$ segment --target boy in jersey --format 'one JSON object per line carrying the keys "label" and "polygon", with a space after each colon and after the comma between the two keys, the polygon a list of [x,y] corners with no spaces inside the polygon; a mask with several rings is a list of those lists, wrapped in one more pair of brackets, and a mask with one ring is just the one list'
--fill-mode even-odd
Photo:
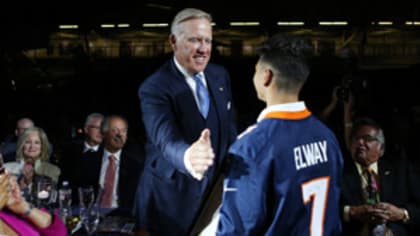
{"label": "boy in jersey", "polygon": [[298,100],[299,93],[309,74],[309,68],[304,59],[305,52],[311,49],[304,40],[276,34],[259,48],[259,59],[256,65],[253,81],[259,99],[266,103],[266,107],[260,114],[256,123],[240,135],[229,151],[233,156],[232,165],[224,184],[224,190],[217,235],[309,235],[314,236],[329,235],[340,235],[341,227],[339,211],[340,181],[343,163],[340,147],[334,134],[307,110],[304,102]]}

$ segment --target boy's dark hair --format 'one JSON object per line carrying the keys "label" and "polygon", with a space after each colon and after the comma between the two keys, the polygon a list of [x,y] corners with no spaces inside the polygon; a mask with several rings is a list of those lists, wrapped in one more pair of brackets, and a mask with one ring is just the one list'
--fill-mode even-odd
{"label": "boy's dark hair", "polygon": [[296,88],[300,88],[306,80],[309,75],[310,70],[306,60],[308,56],[312,53],[312,45],[305,39],[287,35],[277,34],[269,39],[257,48],[257,52],[260,57],[260,61],[269,64],[273,69],[274,76],[276,79],[277,84],[283,87]]}

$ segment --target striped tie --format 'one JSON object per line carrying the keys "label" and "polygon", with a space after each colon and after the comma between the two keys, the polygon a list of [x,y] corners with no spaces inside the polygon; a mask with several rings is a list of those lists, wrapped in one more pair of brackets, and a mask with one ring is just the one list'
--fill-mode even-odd
{"label": "striped tie", "polygon": [[105,175],[104,184],[101,197],[100,206],[103,207],[108,208],[112,207],[112,199],[113,195],[114,185],[116,174],[116,163],[115,156],[111,155],[110,155],[108,164]]}
{"label": "striped tie", "polygon": [[198,73],[194,75],[194,79],[196,82],[196,93],[198,100],[199,104],[199,108],[200,112],[204,118],[207,118],[208,113],[210,104],[208,91],[203,82],[201,78],[203,76],[199,73]]}

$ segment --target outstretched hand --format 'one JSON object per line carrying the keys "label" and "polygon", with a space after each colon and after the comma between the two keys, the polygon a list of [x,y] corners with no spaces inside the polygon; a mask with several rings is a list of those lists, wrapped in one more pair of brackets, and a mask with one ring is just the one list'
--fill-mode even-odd
{"label": "outstretched hand", "polygon": [[205,173],[209,167],[213,165],[215,156],[211,144],[210,133],[210,129],[204,129],[201,134],[197,141],[194,142],[187,150],[185,155],[187,160],[190,164],[193,170],[190,170],[190,174],[195,178],[199,180],[203,178]]}

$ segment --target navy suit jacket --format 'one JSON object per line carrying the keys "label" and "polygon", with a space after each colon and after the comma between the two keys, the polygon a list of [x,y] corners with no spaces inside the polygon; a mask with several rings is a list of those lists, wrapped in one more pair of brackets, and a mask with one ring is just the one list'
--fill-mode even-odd
{"label": "navy suit jacket", "polygon": [[[151,235],[186,235],[197,215],[204,193],[215,180],[215,171],[220,166],[229,146],[236,136],[236,128],[234,124],[234,118],[229,77],[227,71],[221,66],[209,64],[204,71],[208,89],[211,97],[212,108],[210,109],[212,120],[203,118],[199,111],[192,91],[181,72],[176,67],[172,58],[140,85],[139,95],[143,120],[147,134],[148,142],[146,149],[146,163],[144,173],[139,184],[136,200],[136,211],[138,227],[147,229]],[[212,145],[216,156],[215,164],[207,171],[203,180],[199,181],[193,178],[186,170],[183,159],[186,149],[197,140],[204,128],[210,128]]]}
{"label": "navy suit jacket", "polygon": [[[398,207],[405,208],[409,213],[410,219],[407,223],[399,222],[387,223],[388,227],[393,231],[394,235],[402,236],[407,235],[413,235],[414,231],[414,227],[418,227],[420,220],[420,203],[419,182],[419,178],[414,165],[409,164],[407,160],[403,159],[399,159],[393,160],[383,157],[378,160],[378,166],[380,189],[380,201],[390,203]],[[341,211],[345,205],[360,205],[364,204],[360,177],[356,167],[353,161],[347,159],[344,168],[342,187],[342,196]],[[363,227],[363,223],[355,220],[348,222],[343,221],[343,235],[358,235]]]}

